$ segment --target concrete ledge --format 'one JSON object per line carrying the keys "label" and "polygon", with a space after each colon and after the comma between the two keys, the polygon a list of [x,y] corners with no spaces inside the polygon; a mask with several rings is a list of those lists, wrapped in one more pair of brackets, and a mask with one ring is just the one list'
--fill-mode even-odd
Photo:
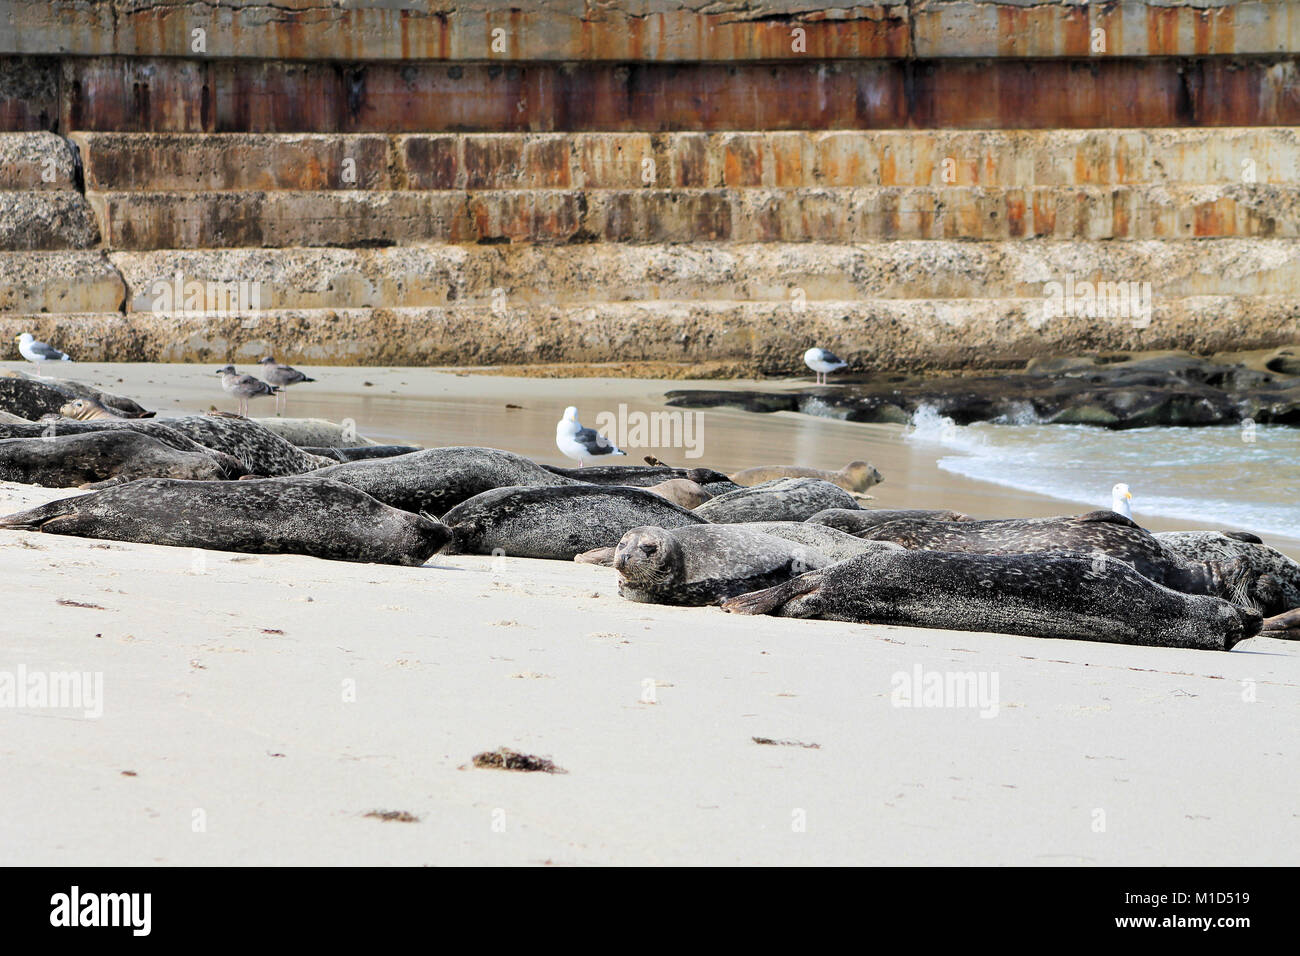
{"label": "concrete ledge", "polygon": [[[590,189],[907,186],[989,186],[994,187],[1244,183],[1293,184],[1300,169],[1300,135],[1294,127],[1150,130],[820,131],[700,133],[518,133],[381,136],[374,134],[189,134],[73,133],[82,154],[87,188],[99,191],[412,190]],[[0,136],[0,186],[4,181],[6,137]]]}
{"label": "concrete ledge", "polygon": [[1065,317],[1043,321],[1042,300],[879,300],[813,303],[797,315],[787,304],[722,302],[617,303],[600,306],[511,308],[498,312],[483,307],[278,311],[238,314],[121,315],[0,315],[0,337],[30,330],[89,361],[250,361],[272,349],[288,361],[319,364],[450,365],[530,364],[635,361],[710,364],[731,360],[750,372],[793,372],[801,368],[800,355],[813,343],[828,346],[859,367],[883,369],[972,368],[1011,367],[1043,353],[1112,350],[1185,349],[1205,353],[1275,347],[1300,337],[1300,305],[1290,297],[1211,298],[1159,299],[1149,326],[1124,319]]}
{"label": "concrete ledge", "polygon": [[0,252],[0,312],[43,313],[109,312],[122,309],[127,295],[126,286],[121,275],[103,252],[95,251],[57,252]]}
{"label": "concrete ledge", "polygon": [[693,8],[682,0],[618,0],[597,5],[578,0],[551,0],[539,9],[526,4],[510,8],[491,0],[353,0],[344,6],[312,0],[287,0],[270,7],[261,0],[225,0],[220,4],[126,0],[109,4],[58,0],[0,0],[0,52],[192,56],[196,51],[193,29],[203,29],[203,53],[219,57],[359,60],[380,59],[622,61],[772,60],[803,57],[991,56],[1026,57],[1109,55],[1144,56],[1257,53],[1300,49],[1300,31],[1285,0],[1202,0],[1184,5],[1168,0],[1124,0],[1103,4],[1007,0],[836,0],[726,3]]}
{"label": "concrete ledge", "polygon": [[[1225,297],[1300,296],[1300,241],[1223,239],[1096,243],[1084,241],[1008,242],[893,241],[854,244],[795,243],[562,246],[433,246],[381,249],[257,249],[112,252],[106,258],[129,290],[128,311],[149,313],[163,301],[184,302],[190,282],[222,286],[257,285],[261,308],[283,310],[465,306],[510,308],[656,301],[737,301],[779,303],[917,298],[927,300],[1042,299],[1047,282],[1150,282],[1154,298],[1216,295]],[[61,254],[10,254],[29,259],[44,255],[55,273]],[[0,259],[0,275],[24,269]],[[71,277],[78,265],[69,258],[62,263]],[[15,311],[42,311],[40,306],[14,307]],[[178,273],[183,294],[174,292]],[[47,311],[72,311],[52,304]]]}
{"label": "concrete ledge", "polygon": [[85,197],[76,192],[49,190],[0,193],[0,251],[83,249],[95,246],[99,240],[99,232],[94,215]]}
{"label": "concrete ledge", "polygon": [[1299,196],[1291,187],[1263,185],[1036,187],[1009,189],[974,187],[883,187],[796,189],[438,191],[364,192],[88,193],[109,248],[125,250],[184,248],[405,245],[427,242],[502,243],[761,241],[853,242],[881,239],[1123,239],[1243,237],[1293,237],[1300,235]]}

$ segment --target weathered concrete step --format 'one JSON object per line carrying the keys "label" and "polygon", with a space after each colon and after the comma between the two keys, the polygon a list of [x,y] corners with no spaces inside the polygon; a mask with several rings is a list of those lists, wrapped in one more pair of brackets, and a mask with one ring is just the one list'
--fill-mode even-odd
{"label": "weathered concrete step", "polygon": [[[393,62],[351,64],[311,61],[93,57],[64,59],[54,98],[7,106],[0,86],[0,116],[11,110],[28,117],[54,116],[63,130],[187,132],[304,132],[603,131],[874,129],[1015,129],[1300,126],[1300,98],[1294,95],[1297,55],[1289,53],[1240,58],[1210,57],[1188,61],[1170,57],[1064,60],[847,59],[834,61],[662,63],[529,64]],[[0,69],[35,70],[31,63]]]}
{"label": "weathered concrete step", "polygon": [[1157,299],[1149,323],[1126,314],[1098,318],[1070,314],[1046,319],[1042,299],[938,301],[892,299],[812,303],[797,314],[789,304],[728,302],[619,303],[571,308],[536,306],[499,310],[472,306],[408,309],[299,310],[235,313],[0,315],[0,341],[27,330],[77,355],[82,361],[251,361],[270,351],[294,363],[317,364],[464,365],[657,361],[703,363],[733,360],[756,372],[796,370],[802,351],[814,344],[828,346],[860,368],[1009,367],[1047,353],[1087,350],[1187,349],[1204,353],[1274,347],[1300,337],[1300,306],[1293,297],[1207,297]]}
{"label": "weathered concrete step", "polygon": [[[1101,4],[1026,3],[1015,0],[871,0],[823,0],[813,3],[735,3],[698,6],[679,1],[590,3],[579,0],[509,7],[491,0],[407,0],[397,6],[389,0],[353,0],[344,6],[292,1],[275,5],[273,15],[264,0],[224,0],[221,5],[50,3],[46,0],[0,0],[0,19],[12,27],[0,35],[0,52],[107,54],[357,60],[388,59],[503,60],[741,61],[807,57],[995,56],[1030,57],[1109,55],[1143,56],[1258,53],[1300,48],[1300,29],[1286,0],[1197,0],[1196,4],[1174,5],[1158,0],[1130,0]],[[202,32],[202,50],[196,50],[196,29]]]}
{"label": "weathered concrete step", "polygon": [[[127,308],[139,313],[209,295],[256,297],[262,309],[400,308],[459,305],[507,307],[599,304],[661,300],[777,302],[877,299],[1041,298],[1048,282],[1150,282],[1154,296],[1300,296],[1300,240],[1219,239],[1102,243],[1083,241],[1010,242],[886,241],[856,244],[794,243],[734,243],[465,246],[440,245],[369,249],[242,249],[111,252],[105,263],[130,291]],[[69,258],[61,269],[69,276],[88,271]],[[21,264],[8,269],[0,256],[0,275],[25,273]],[[46,311],[66,311],[55,298]],[[47,257],[53,264],[58,254],[10,254]],[[0,309],[7,299],[0,284]],[[35,304],[18,311],[42,311]]]}
{"label": "weathered concrete step", "polygon": [[59,190],[31,190],[19,192],[0,192],[0,251],[75,249],[91,248],[98,243],[100,235],[95,216],[85,197],[81,193]]}
{"label": "weathered concrete step", "polygon": [[427,242],[528,242],[863,241],[877,239],[923,239],[1289,237],[1300,235],[1300,196],[1293,188],[1267,185],[1212,185],[1191,187],[1035,187],[1016,189],[973,187],[918,187],[708,190],[575,190],[347,192],[89,193],[109,248],[131,250],[179,248],[400,245]]}
{"label": "weathered concrete step", "polygon": [[35,190],[67,190],[74,191],[78,190],[76,157],[68,141],[50,132],[22,133],[0,133],[0,192]]}
{"label": "weathered concrete step", "polygon": [[0,252],[0,312],[39,313],[110,312],[122,309],[128,294],[121,274],[102,251],[54,251],[50,252]]}
{"label": "weathered concrete step", "polygon": [[[84,159],[87,188],[98,191],[423,190],[711,188],[728,187],[981,186],[1002,187],[1104,185],[1294,184],[1300,176],[1300,135],[1295,128],[1253,128],[1145,130],[885,130],[697,133],[504,133],[382,136],[378,134],[195,134],[73,133]],[[4,138],[0,136],[0,174],[4,173]]]}

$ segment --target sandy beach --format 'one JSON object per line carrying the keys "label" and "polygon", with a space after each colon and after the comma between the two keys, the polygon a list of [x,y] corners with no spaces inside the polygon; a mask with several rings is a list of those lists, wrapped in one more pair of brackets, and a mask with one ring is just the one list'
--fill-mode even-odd
{"label": "sandy beach", "polygon": [[[0,539],[0,671],[102,673],[102,715],[47,708],[2,708],[0,864],[1026,864],[1295,864],[1300,822],[1296,808],[1300,646],[1256,637],[1226,654],[957,632],[726,615],[716,608],[680,609],[622,601],[613,569],[524,559],[440,555],[418,569],[212,552],[7,531]],[[322,382],[290,391],[289,415],[350,419],[374,440],[496,445],[560,465],[553,425],[562,407],[662,409],[663,391],[690,383],[590,379],[555,381],[417,369],[313,369]],[[895,427],[720,410],[707,412],[700,459],[656,452],[667,461],[729,470],[777,460],[831,468],[865,457],[885,474],[874,505],[957,508],[978,516],[1064,514],[1087,508],[945,474]],[[72,374],[167,413],[232,407],[206,366],[76,365]],[[904,706],[899,690],[933,675],[969,679],[985,693],[960,705]],[[550,758],[567,773],[520,773],[472,767],[473,755],[501,747]],[[68,491],[1,484],[0,514],[64,496]],[[1191,527],[1186,522],[1142,521],[1155,530]],[[1272,542],[1295,556],[1297,542]]]}

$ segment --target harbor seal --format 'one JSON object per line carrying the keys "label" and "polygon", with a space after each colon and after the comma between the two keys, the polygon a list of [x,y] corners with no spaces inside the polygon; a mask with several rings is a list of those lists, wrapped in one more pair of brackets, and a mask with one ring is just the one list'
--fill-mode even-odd
{"label": "harbor seal", "polygon": [[643,466],[635,465],[606,465],[571,468],[543,465],[546,470],[571,480],[590,484],[611,485],[630,487],[648,487],[669,480],[681,478],[695,482],[712,495],[739,489],[727,476],[708,468],[677,468],[661,464]]}
{"label": "harbor seal", "polygon": [[265,427],[250,419],[231,414],[207,414],[165,420],[166,425],[204,446],[224,452],[239,460],[250,475],[277,477],[296,475],[313,471],[327,465],[336,464],[332,460],[308,454]]}
{"label": "harbor seal", "polygon": [[782,478],[803,477],[818,478],[833,483],[850,492],[863,493],[883,480],[883,476],[873,465],[861,460],[856,460],[835,471],[829,471],[807,467],[788,465],[765,465],[748,468],[731,475],[731,480],[739,485],[747,487]]}
{"label": "harbor seal", "polygon": [[1229,651],[1235,644],[1258,633],[1263,620],[1258,612],[1210,596],[1185,594],[1160,586],[1121,561],[1074,553],[964,554],[933,551],[908,551],[868,554],[807,573],[782,584],[726,600],[722,607],[731,612],[1012,634],[1039,637]]}
{"label": "harbor seal", "polygon": [[1249,575],[1248,596],[1254,606],[1267,617],[1278,615],[1300,606],[1300,564],[1275,549],[1267,546],[1257,536],[1241,532],[1191,531],[1187,532],[1157,532],[1153,535],[1163,546],[1187,561],[1242,559]]}
{"label": "harbor seal", "polygon": [[619,486],[568,485],[545,487],[501,487],[486,491],[461,503],[444,514],[442,519],[452,530],[454,537],[447,553],[478,554],[500,553],[511,556],[571,560],[577,555],[597,548],[613,546],[632,528],[651,525],[667,528],[706,523],[694,512],[685,510],[646,490]]}
{"label": "harbor seal", "polygon": [[674,478],[647,487],[646,490],[659,495],[686,509],[690,510],[695,508],[712,498],[700,485],[690,479],[680,478]]}
{"label": "harbor seal", "polygon": [[850,493],[836,485],[817,478],[788,478],[772,481],[720,495],[699,506],[695,512],[712,523],[738,523],[781,520],[802,521],[821,511],[828,509],[856,509],[858,505]]}
{"label": "harbor seal", "polygon": [[299,446],[306,453],[343,462],[394,457],[423,450],[420,446],[397,445],[373,445],[346,447],[348,446]]}
{"label": "harbor seal", "polygon": [[314,418],[290,418],[271,417],[252,419],[291,443],[300,447],[353,447],[379,444],[374,441],[357,433],[355,425],[350,422],[340,423]]}
{"label": "harbor seal", "polygon": [[1096,511],[1076,516],[1026,519],[947,521],[924,518],[897,519],[860,532],[863,537],[896,542],[909,549],[980,554],[1062,551],[1108,556],[1123,561],[1157,583],[1185,593],[1209,595],[1244,602],[1246,598],[1246,570],[1240,562],[1186,561],[1133,521],[1111,511]]}
{"label": "harbor seal", "polygon": [[450,539],[450,530],[432,519],[391,508],[350,486],[328,481],[294,484],[265,481],[190,481],[149,477],[102,491],[62,499],[0,519],[0,528],[192,548],[265,554],[302,554],[326,559],[417,566],[439,551]]}
{"label": "harbor seal", "polygon": [[94,399],[78,398],[71,401],[60,407],[59,415],[65,418],[82,421],[99,420],[125,420],[129,418],[138,416],[128,416],[111,409]]}
{"label": "harbor seal", "polygon": [[970,521],[969,516],[959,512],[948,510],[904,509],[850,509],[834,508],[819,512],[806,519],[808,523],[823,525],[856,536],[885,523],[900,519],[922,518],[951,521]]}
{"label": "harbor seal", "polygon": [[833,560],[817,550],[740,525],[697,524],[668,529],[652,526],[630,529],[616,545],[612,566],[620,573],[619,594],[640,603],[698,606],[720,603],[723,599],[778,584],[806,571],[828,566]]}
{"label": "harbor seal", "polygon": [[580,483],[552,473],[525,457],[499,449],[467,446],[429,449],[389,458],[356,461],[322,468],[312,475],[348,483],[395,507],[414,512],[428,512],[439,516],[457,505],[491,489],[510,486],[566,486]]}
{"label": "harbor seal", "polygon": [[[39,419],[43,414],[57,414],[61,406],[75,399],[81,398],[97,402],[112,412],[126,418],[146,418],[154,416],[154,412],[146,410],[132,399],[109,392],[76,380],[42,377],[36,379],[24,372],[4,370],[0,372],[0,406],[31,420]],[[10,407],[11,402],[22,405],[31,413],[25,414],[17,408]]]}
{"label": "harbor seal", "polygon": [[772,521],[747,523],[733,526],[753,529],[818,550],[835,561],[842,561],[861,554],[888,550],[899,551],[906,550],[900,545],[891,542],[867,540],[822,524],[803,522]]}
{"label": "harbor seal", "polygon": [[219,480],[237,478],[243,473],[241,468],[233,473],[208,451],[181,451],[145,434],[125,428],[36,438],[16,438],[0,440],[0,480],[60,488],[94,485],[108,481],[130,481],[138,478],[161,477],[201,480]]}
{"label": "harbor seal", "polygon": [[121,421],[100,419],[86,422],[63,420],[52,422],[9,424],[0,424],[0,440],[15,438],[49,438],[72,434],[85,434],[104,431],[127,430],[147,435],[177,450],[188,452],[198,452],[210,455],[223,468],[228,478],[236,478],[247,474],[247,470],[235,458],[220,451],[206,447],[164,424],[163,420],[129,420]]}

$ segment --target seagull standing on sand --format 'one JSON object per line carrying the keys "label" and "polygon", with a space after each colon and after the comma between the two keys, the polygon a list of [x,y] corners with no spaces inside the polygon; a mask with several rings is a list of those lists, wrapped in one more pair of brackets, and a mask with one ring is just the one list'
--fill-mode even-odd
{"label": "seagull standing on sand", "polygon": [[[278,363],[271,356],[267,356],[258,361],[264,370],[263,374],[265,381],[279,388],[283,397],[283,408],[287,411],[287,388],[292,385],[300,383],[317,381],[294,368]],[[277,395],[277,410],[281,409],[281,397]]]}
{"label": "seagull standing on sand", "polygon": [[1132,496],[1127,483],[1118,483],[1113,486],[1112,493],[1112,511],[1132,520],[1131,502]]}
{"label": "seagull standing on sand", "polygon": [[36,366],[37,375],[43,377],[40,368],[42,363],[49,361],[72,361],[71,356],[58,350],[43,342],[37,341],[31,333],[25,332],[16,338],[21,355]]}
{"label": "seagull standing on sand", "polygon": [[625,455],[626,453],[593,429],[582,427],[579,421],[576,407],[570,406],[565,409],[564,417],[556,424],[556,446],[567,457],[578,461],[581,468],[586,457],[597,457],[607,455]]}
{"label": "seagull standing on sand", "polygon": [[809,349],[804,355],[804,362],[811,369],[817,373],[817,384],[822,385],[827,384],[826,378],[827,374],[846,367],[847,363],[828,350],[814,347]]}
{"label": "seagull standing on sand", "polygon": [[279,389],[250,375],[238,373],[233,365],[227,365],[215,373],[222,377],[222,387],[226,392],[238,397],[240,404],[240,415],[247,416],[247,407],[248,399],[262,396],[275,395]]}

